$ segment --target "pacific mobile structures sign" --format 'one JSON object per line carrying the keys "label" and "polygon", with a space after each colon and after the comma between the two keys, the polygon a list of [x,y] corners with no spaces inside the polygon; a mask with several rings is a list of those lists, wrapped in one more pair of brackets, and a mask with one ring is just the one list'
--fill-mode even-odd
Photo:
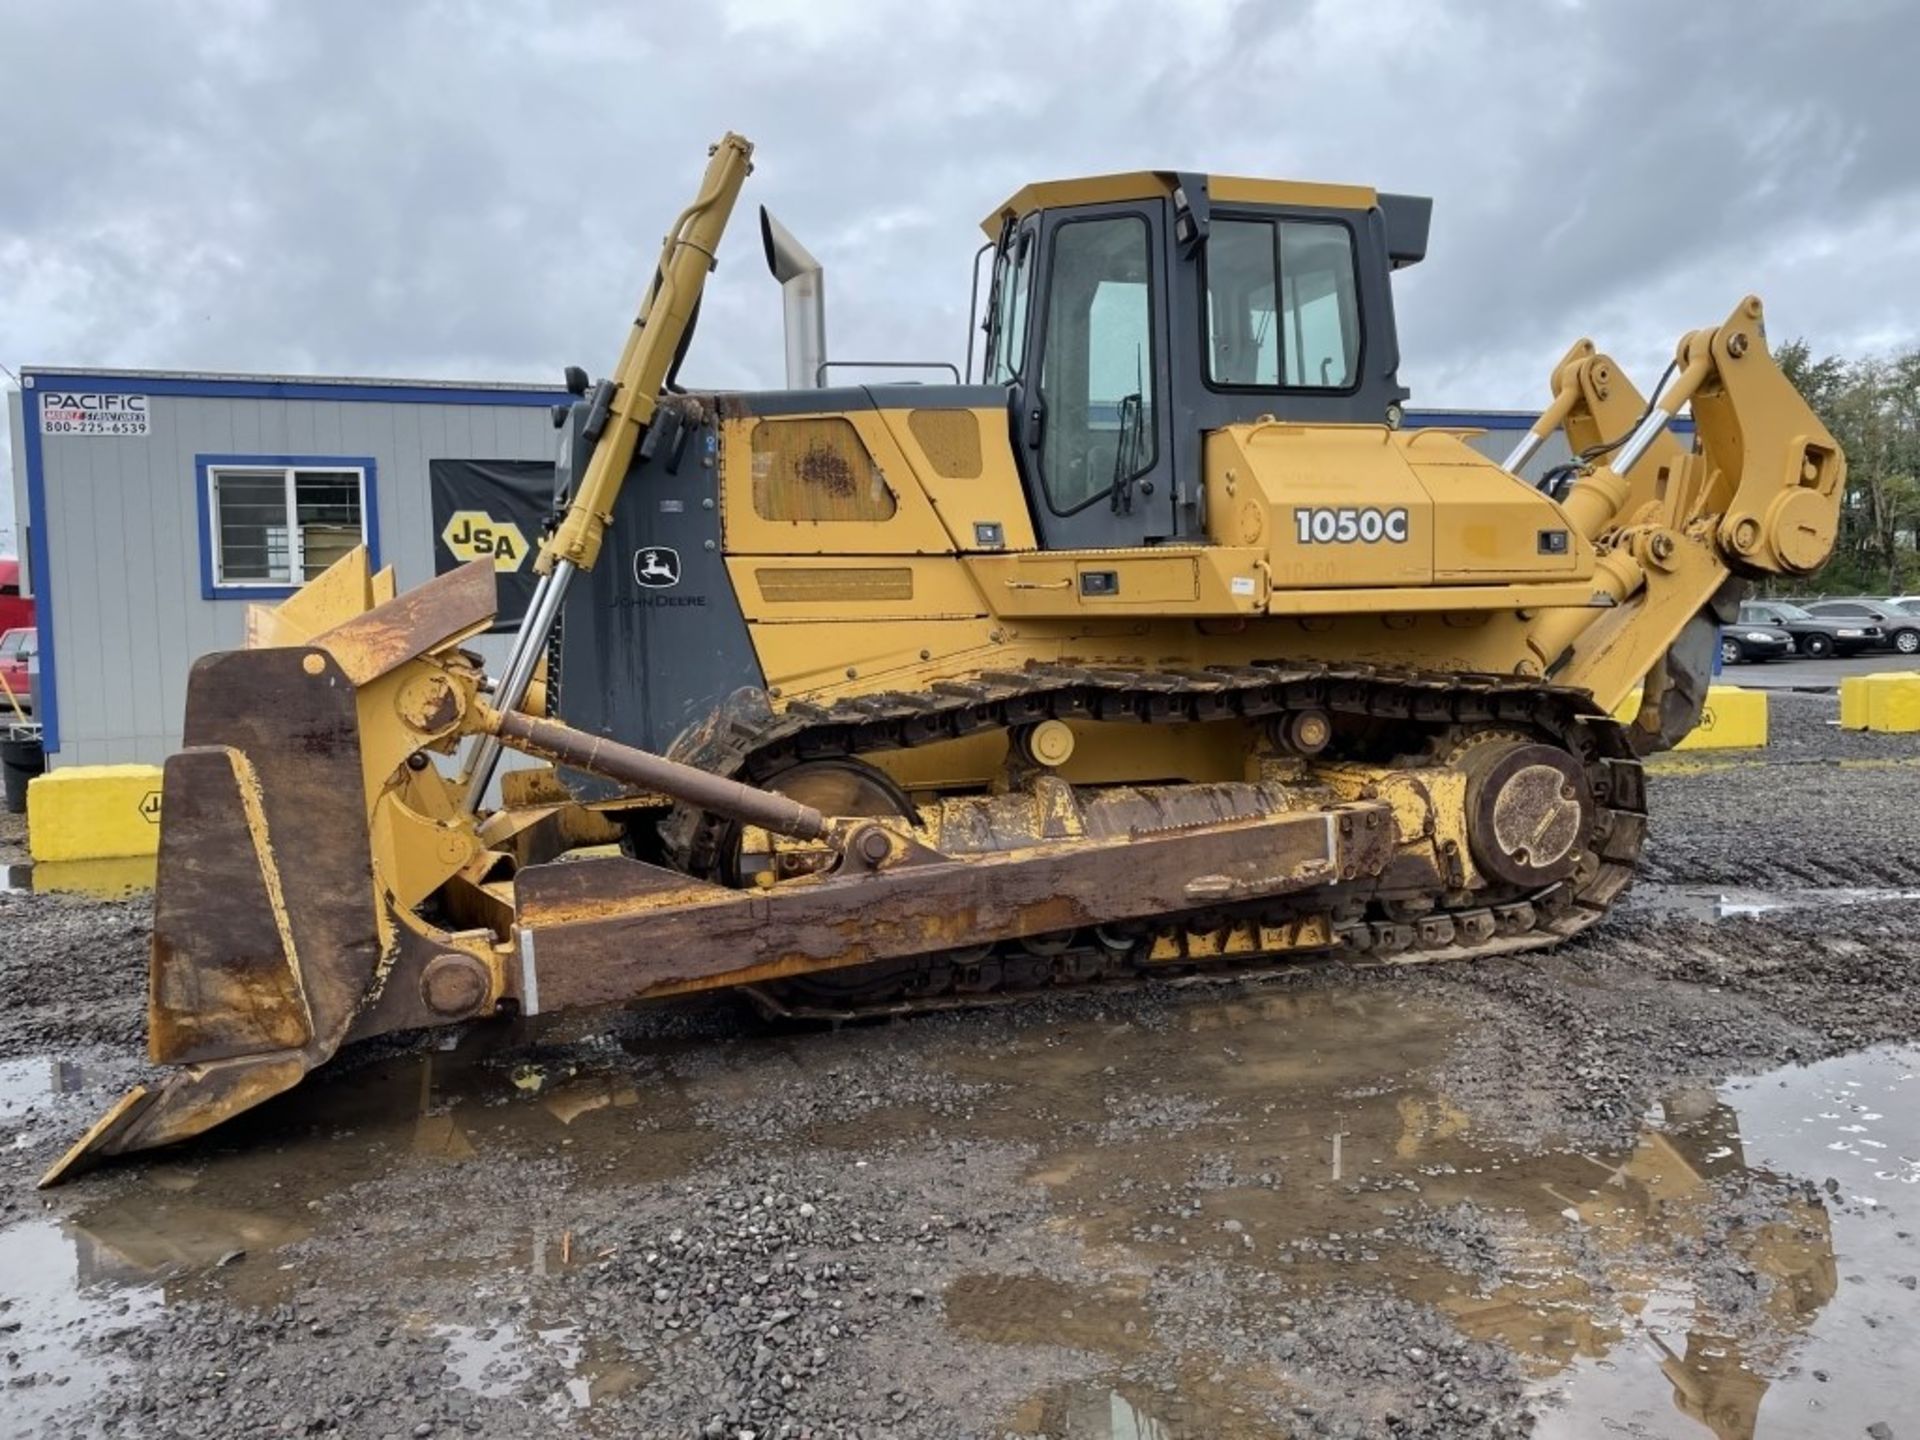
{"label": "pacific mobile structures sign", "polygon": [[41,434],[49,435],[143,437],[149,433],[149,397],[144,394],[119,394],[73,391],[42,391],[39,396]]}

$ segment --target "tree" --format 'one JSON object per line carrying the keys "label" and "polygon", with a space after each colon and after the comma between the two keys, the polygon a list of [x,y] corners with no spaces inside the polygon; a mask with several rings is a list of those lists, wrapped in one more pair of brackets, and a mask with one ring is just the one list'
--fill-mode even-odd
{"label": "tree", "polygon": [[1817,579],[1826,594],[1851,590],[1898,593],[1920,582],[1920,348],[1895,355],[1850,360],[1832,355],[1816,358],[1803,338],[1783,343],[1774,358],[1836,437],[1847,457],[1848,475],[1833,558]]}

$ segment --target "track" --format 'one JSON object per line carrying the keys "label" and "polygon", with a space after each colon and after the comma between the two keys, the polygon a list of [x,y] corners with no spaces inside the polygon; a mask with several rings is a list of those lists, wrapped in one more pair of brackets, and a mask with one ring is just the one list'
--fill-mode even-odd
{"label": "track", "polygon": [[[1051,719],[1118,721],[1152,725],[1236,719],[1266,722],[1299,710],[1322,709],[1335,719],[1334,757],[1382,759],[1432,755],[1484,731],[1521,732],[1564,748],[1580,762],[1595,803],[1594,821],[1572,877],[1537,889],[1382,891],[1377,881],[1342,884],[1250,906],[1212,907],[1164,917],[1154,931],[1004,943],[786,982],[757,996],[769,1008],[808,1017],[843,1018],[970,1005],[1047,987],[1123,984],[1170,976],[1271,971],[1274,952],[1222,954],[1222,939],[1236,923],[1298,924],[1314,916],[1331,917],[1330,932],[1316,945],[1286,949],[1289,963],[1313,954],[1398,963],[1465,959],[1537,949],[1565,940],[1593,924],[1631,883],[1645,834],[1644,780],[1625,731],[1580,691],[1512,678],[1276,664],[1177,670],[1042,666],[937,684],[926,692],[877,694],[821,705],[796,700],[776,715],[751,691],[675,751],[676,758],[762,786],[803,761],[873,755]],[[731,836],[729,821],[682,807],[660,827],[670,861],[690,874],[718,876]],[[1155,932],[1182,936],[1179,959],[1147,958]]]}

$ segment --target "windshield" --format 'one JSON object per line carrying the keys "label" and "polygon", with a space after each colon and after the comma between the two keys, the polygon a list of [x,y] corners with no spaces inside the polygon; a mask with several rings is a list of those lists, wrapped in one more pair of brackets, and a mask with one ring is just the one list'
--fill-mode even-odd
{"label": "windshield", "polygon": [[32,642],[35,632],[28,629],[14,629],[0,636],[0,659],[11,660],[32,656],[34,649]]}
{"label": "windshield", "polygon": [[1770,602],[1768,609],[1773,617],[1787,621],[1800,621],[1811,620],[1815,618],[1810,612],[1800,606],[1776,602]]}

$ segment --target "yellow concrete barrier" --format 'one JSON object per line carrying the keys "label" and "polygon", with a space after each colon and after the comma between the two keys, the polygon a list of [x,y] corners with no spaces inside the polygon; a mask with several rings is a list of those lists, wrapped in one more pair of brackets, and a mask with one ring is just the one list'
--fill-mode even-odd
{"label": "yellow concrete barrier", "polygon": [[69,766],[32,779],[28,788],[28,849],[35,862],[87,861],[157,853],[161,804],[161,769],[150,765]]}
{"label": "yellow concrete barrier", "polygon": [[[1676,747],[1677,751],[1763,747],[1768,742],[1768,713],[1766,692],[1729,685],[1711,684],[1699,723]],[[1640,697],[1637,691],[1615,713],[1615,718],[1630,725],[1639,711]]]}
{"label": "yellow concrete barrier", "polygon": [[122,899],[154,888],[158,856],[150,855],[86,860],[38,862],[24,868],[27,882],[35,893],[74,894],[109,900]]}
{"label": "yellow concrete barrier", "polygon": [[1841,684],[1841,728],[1894,733],[1920,732],[1920,672],[1883,672],[1868,675],[1844,677]]}

